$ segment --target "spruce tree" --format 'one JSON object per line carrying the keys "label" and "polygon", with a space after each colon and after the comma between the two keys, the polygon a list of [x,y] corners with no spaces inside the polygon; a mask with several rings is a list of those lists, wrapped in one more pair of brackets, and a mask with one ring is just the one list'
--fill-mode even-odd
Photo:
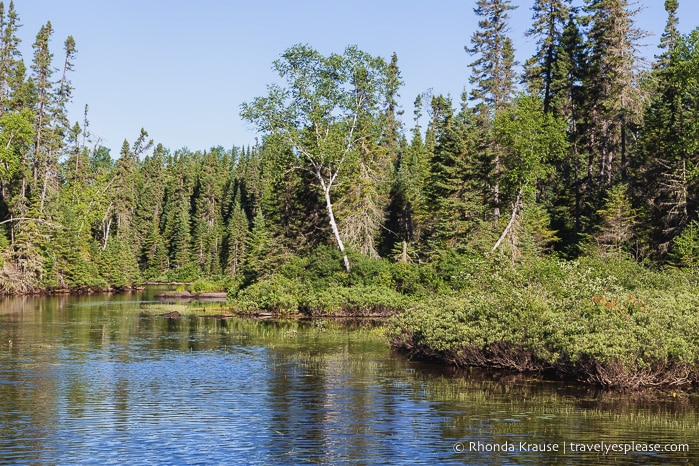
{"label": "spruce tree", "polygon": [[[53,55],[50,51],[49,44],[53,30],[52,23],[48,22],[40,28],[33,45],[34,55],[32,66],[33,76],[36,92],[35,119],[35,139],[32,164],[33,172],[32,190],[33,198],[37,198],[38,192],[43,192],[53,167],[53,160],[48,156],[53,144],[53,134],[51,134],[51,107],[54,103],[55,97],[52,91],[53,87],[52,77],[54,70],[52,63]],[[44,197],[41,197],[41,210],[43,210]]]}
{"label": "spruce tree", "polygon": [[471,99],[481,102],[480,111],[488,116],[499,110],[511,97],[515,89],[514,50],[511,38],[507,34],[509,30],[508,21],[509,17],[508,12],[515,9],[510,0],[478,0],[474,12],[480,18],[478,24],[479,28],[471,37],[471,47],[466,46],[465,50],[470,54],[476,56],[476,60],[470,64],[472,72],[469,80],[474,87],[471,93]]}
{"label": "spruce tree", "polygon": [[483,135],[482,129],[477,123],[477,116],[473,110],[464,105],[458,114],[454,114],[450,99],[442,96],[433,97],[434,130],[436,137],[436,146],[430,162],[430,172],[428,182],[425,188],[429,210],[429,242],[433,251],[448,248],[463,251],[474,239],[474,233],[484,215],[484,207],[483,191],[479,185],[480,181],[478,154]]}
{"label": "spruce tree", "polygon": [[223,245],[224,255],[224,268],[227,274],[234,277],[241,275],[244,267],[247,255],[248,235],[248,219],[238,200],[234,206],[226,228],[226,232]]}
{"label": "spruce tree", "polygon": [[19,18],[14,8],[14,2],[10,1],[6,16],[4,9],[4,3],[0,1],[0,115],[9,110],[16,110],[17,106],[13,104],[13,100],[15,100],[22,91],[17,89],[17,74],[21,72],[23,79],[24,73],[24,66],[19,48],[21,41],[17,36],[17,31],[20,26],[19,22]]}
{"label": "spruce tree", "polygon": [[678,28],[679,19],[677,13],[679,6],[679,0],[665,0],[664,7],[668,16],[664,30],[660,40],[659,47],[662,51],[660,55],[656,57],[656,62],[654,63],[654,67],[664,67],[669,64],[670,58],[675,46],[680,38],[680,34]]}
{"label": "spruce tree", "polygon": [[639,41],[645,34],[634,26],[633,19],[637,11],[631,9],[627,0],[587,0],[585,9],[590,25],[588,33],[589,51],[587,80],[584,84],[588,93],[587,111],[590,119],[587,142],[589,151],[588,174],[588,183],[596,185],[597,192],[601,194],[617,175],[623,180],[626,176],[630,125],[640,120],[643,97],[642,89],[637,85],[639,78]]}
{"label": "spruce tree", "polygon": [[659,259],[663,260],[674,239],[694,217],[699,206],[699,185],[694,173],[699,163],[699,94],[696,84],[696,77],[699,73],[699,31],[695,30],[688,36],[680,38],[673,48],[667,63],[653,71],[657,84],[651,98],[651,102],[644,115],[644,124],[640,134],[637,155],[638,166],[634,172],[636,198],[646,204],[650,217],[652,247],[659,252]]}
{"label": "spruce tree", "polygon": [[410,142],[402,153],[397,165],[396,186],[399,225],[397,230],[402,241],[401,252],[409,245],[414,249],[421,241],[423,232],[427,224],[428,212],[428,181],[430,174],[430,164],[433,153],[428,150],[421,134],[420,120],[422,116],[423,96],[419,95],[415,98],[414,125]]}
{"label": "spruce tree", "polygon": [[532,10],[533,11],[532,26],[526,33],[527,36],[534,37],[536,41],[536,54],[525,63],[525,79],[532,93],[535,93],[543,97],[544,112],[548,113],[551,109],[552,101],[554,97],[554,82],[559,78],[554,74],[560,68],[556,66],[564,29],[569,17],[571,10],[570,4],[572,0],[535,0]]}
{"label": "spruce tree", "polygon": [[[515,89],[514,50],[511,40],[507,34],[509,30],[507,21],[509,17],[508,12],[516,8],[507,0],[479,0],[474,11],[479,18],[479,28],[471,37],[472,48],[464,47],[468,53],[477,57],[470,65],[472,72],[469,80],[474,86],[470,98],[479,102],[477,108],[480,115],[482,125],[486,128],[490,126],[494,117],[509,101]],[[496,140],[491,138],[486,144],[485,150],[490,160],[491,170],[487,181],[492,188],[491,201],[494,225],[498,225],[500,217],[500,182],[501,174],[500,149]]]}

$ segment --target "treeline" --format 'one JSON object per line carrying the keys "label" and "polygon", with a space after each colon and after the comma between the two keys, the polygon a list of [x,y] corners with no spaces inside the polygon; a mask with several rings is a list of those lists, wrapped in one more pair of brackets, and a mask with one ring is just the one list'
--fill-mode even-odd
{"label": "treeline", "polygon": [[269,95],[243,105],[241,115],[256,124],[266,136],[255,147],[173,152],[152,142],[144,130],[132,143],[125,141],[116,161],[106,148],[92,144],[86,107],[83,123],[70,124],[65,108],[73,93],[70,78],[77,48],[73,38],[66,39],[58,69],[49,47],[53,27],[48,22],[35,37],[33,60],[28,70],[18,50],[19,20],[12,3],[0,8],[0,291],[27,292],[43,288],[126,286],[146,280],[191,281],[203,276],[223,278],[241,287],[269,276],[291,256],[303,256],[324,245],[337,246],[347,273],[352,265],[345,248],[367,257],[405,263],[433,263],[448,254],[503,255],[510,261],[553,253],[569,259],[590,254],[608,257],[631,257],[640,262],[695,267],[699,258],[697,162],[699,157],[699,30],[685,37],[677,31],[678,0],[666,0],[667,24],[660,41],[661,54],[644,67],[638,51],[644,34],[634,27],[634,12],[625,0],[588,0],[577,6],[566,0],[535,0],[529,37],[536,42],[536,54],[524,64],[524,75],[517,75],[512,38],[507,35],[509,0],[478,0],[475,11],[481,21],[465,50],[471,61],[470,91],[455,102],[450,96],[422,94],[415,101],[414,123],[406,129],[397,102],[402,81],[396,55],[388,62],[350,47],[342,54],[324,56],[307,46],[291,47],[273,64],[286,86],[271,86]]}

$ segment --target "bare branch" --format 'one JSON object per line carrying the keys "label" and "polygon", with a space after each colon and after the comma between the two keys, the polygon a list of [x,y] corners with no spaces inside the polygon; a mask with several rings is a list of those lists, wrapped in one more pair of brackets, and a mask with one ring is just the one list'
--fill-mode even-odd
{"label": "bare branch", "polygon": [[60,225],[55,224],[44,219],[39,218],[25,217],[14,217],[16,218],[11,218],[7,220],[1,221],[0,220],[0,225],[16,221],[37,221],[37,222],[45,224],[54,228],[62,228],[62,226]]}
{"label": "bare branch", "polygon": [[521,203],[522,189],[520,188],[516,199],[514,204],[512,213],[511,218],[502,234],[495,244],[491,250],[491,254],[497,249],[509,233],[511,229],[514,224]]}

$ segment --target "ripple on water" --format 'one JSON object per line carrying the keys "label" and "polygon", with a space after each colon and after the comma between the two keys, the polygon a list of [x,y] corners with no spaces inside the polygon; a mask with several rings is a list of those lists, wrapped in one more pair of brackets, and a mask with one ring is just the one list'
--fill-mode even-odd
{"label": "ripple on water", "polygon": [[[453,450],[456,440],[477,442],[591,440],[679,440],[698,437],[696,399],[674,400],[654,411],[632,404],[619,407],[618,401],[592,395],[582,400],[560,387],[501,382],[433,370],[391,354],[383,345],[344,330],[316,329],[295,323],[201,322],[195,318],[172,323],[149,316],[137,318],[122,309],[106,316],[85,307],[68,316],[73,323],[46,321],[44,332],[33,335],[24,327],[15,327],[13,349],[0,353],[0,462],[52,464],[140,464],[147,463],[222,464],[332,464],[539,463],[562,459],[526,454],[459,454]],[[584,462],[584,458],[569,457],[567,463]],[[0,326],[0,337],[5,338],[6,327]],[[690,460],[687,455],[669,458]]]}

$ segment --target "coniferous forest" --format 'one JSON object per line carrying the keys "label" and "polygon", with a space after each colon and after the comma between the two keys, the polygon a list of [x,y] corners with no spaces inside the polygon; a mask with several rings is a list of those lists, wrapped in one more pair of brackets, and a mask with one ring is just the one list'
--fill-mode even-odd
{"label": "coniferous forest", "polygon": [[257,145],[197,151],[167,148],[151,140],[145,130],[124,141],[119,155],[93,142],[87,105],[81,122],[71,122],[66,110],[73,91],[71,80],[79,44],[68,36],[60,54],[51,50],[53,30],[49,22],[36,34],[28,62],[18,52],[20,19],[12,3],[0,3],[0,290],[4,293],[125,288],[144,282],[193,282],[201,289],[227,289],[234,308],[283,312],[378,314],[400,313],[386,331],[392,345],[418,357],[520,370],[548,370],[606,386],[686,385],[699,383],[699,300],[691,291],[699,279],[699,28],[688,35],[678,33],[678,0],[664,0],[667,19],[657,56],[648,64],[639,51],[645,33],[634,25],[635,6],[626,0],[532,0],[528,39],[536,43],[536,53],[519,68],[514,58],[515,39],[506,32],[513,6],[509,0],[479,0],[474,3],[480,26],[464,43],[470,91],[456,97],[424,93],[415,97],[414,115],[405,115],[397,104],[402,82],[399,57],[376,57],[353,46],[325,56],[309,45],[290,46],[272,65],[280,83],[268,86],[268,94],[241,105],[240,114],[264,135]]}

